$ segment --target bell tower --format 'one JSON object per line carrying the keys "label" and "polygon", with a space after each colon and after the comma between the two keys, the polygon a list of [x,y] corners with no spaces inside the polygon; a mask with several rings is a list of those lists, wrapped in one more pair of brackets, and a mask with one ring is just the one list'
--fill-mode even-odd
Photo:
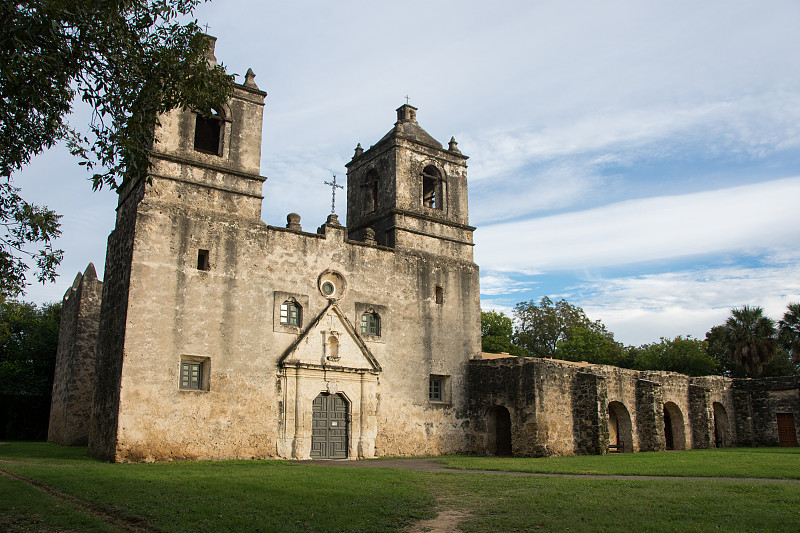
{"label": "bell tower", "polygon": [[351,161],[347,164],[348,194],[347,226],[351,240],[364,240],[371,229],[378,244],[401,249],[415,249],[472,261],[472,234],[475,228],[468,225],[468,209],[466,164],[467,156],[462,155],[452,137],[447,149],[419,126],[416,117],[417,108],[405,103],[397,111],[397,120],[393,129],[368,150],[363,150],[359,144]]}

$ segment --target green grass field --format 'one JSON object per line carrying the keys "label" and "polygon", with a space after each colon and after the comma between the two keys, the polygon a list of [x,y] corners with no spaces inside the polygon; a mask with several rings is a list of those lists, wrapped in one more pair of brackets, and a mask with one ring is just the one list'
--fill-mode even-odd
{"label": "green grass field", "polygon": [[[85,457],[85,448],[64,448],[43,443],[0,443],[0,468],[62,492],[58,497],[0,472],[0,532],[124,531],[112,518],[122,515],[142,520],[167,532],[274,531],[401,531],[444,510],[460,510],[465,517],[457,526],[464,532],[507,531],[800,531],[800,481],[684,480],[677,479],[629,480],[581,478],[558,478],[512,475],[418,472],[380,468],[381,461],[374,461],[374,468],[342,468],[282,461],[244,461],[138,464],[106,464]],[[542,459],[505,459],[470,457],[442,458],[449,466],[484,469],[527,470],[547,468],[547,472],[584,472],[649,475],[660,469],[664,475],[799,478],[800,458],[796,449],[732,449],[719,450]]]}
{"label": "green grass field", "polygon": [[556,457],[544,459],[527,458],[449,457],[439,461],[448,468],[476,470],[545,473],[614,475],[678,476],[795,479],[800,479],[800,448],[724,448],[711,450],[690,450],[679,452],[647,452],[631,454],[612,454],[603,457],[591,456]]}

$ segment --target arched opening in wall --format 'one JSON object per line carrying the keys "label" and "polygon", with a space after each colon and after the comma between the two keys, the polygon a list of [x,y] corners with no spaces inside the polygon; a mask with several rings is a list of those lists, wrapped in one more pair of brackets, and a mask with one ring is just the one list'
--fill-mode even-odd
{"label": "arched opening in wall", "polygon": [[487,452],[492,455],[501,456],[512,456],[511,433],[511,425],[510,414],[507,408],[498,405],[490,408],[487,413]]}
{"label": "arched opening in wall", "polygon": [[622,402],[613,401],[608,404],[608,422],[610,450],[621,452],[633,452],[632,426],[629,412]]}
{"label": "arched opening in wall", "polygon": [[339,361],[339,340],[335,335],[331,335],[328,337],[326,349],[327,354],[326,355],[328,360]]}
{"label": "arched opening in wall", "polygon": [[348,448],[348,403],[341,394],[331,394],[323,392],[316,397],[312,405],[312,426],[311,449],[310,454],[311,458],[330,459],[342,459],[347,458]]}
{"label": "arched opening in wall", "polygon": [[222,152],[222,134],[223,114],[215,109],[211,109],[211,116],[205,116],[199,113],[196,114],[196,118],[194,142],[194,149],[200,152],[220,156]]}
{"label": "arched opening in wall", "polygon": [[721,448],[730,446],[729,427],[729,423],[727,413],[723,405],[718,402],[714,402],[713,405],[714,425],[715,445],[717,448]]}
{"label": "arched opening in wall", "polygon": [[441,185],[442,181],[441,175],[438,169],[433,166],[428,166],[424,168],[422,175],[423,187],[423,206],[434,209],[442,209],[442,189]]}
{"label": "arched opening in wall", "polygon": [[686,445],[685,438],[684,421],[682,413],[679,407],[674,402],[668,402],[664,404],[665,446],[667,450],[684,450]]}

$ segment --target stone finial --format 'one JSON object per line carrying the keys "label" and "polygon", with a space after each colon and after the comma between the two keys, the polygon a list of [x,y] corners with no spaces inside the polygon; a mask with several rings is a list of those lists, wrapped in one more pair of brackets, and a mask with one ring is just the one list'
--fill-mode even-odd
{"label": "stone finial", "polygon": [[338,227],[342,227],[338,219],[338,215],[335,214],[335,213],[331,213],[333,214],[328,215],[327,220],[325,225]]}
{"label": "stone finial", "polygon": [[364,242],[368,244],[376,244],[375,235],[375,231],[371,228],[366,228],[365,231]]}
{"label": "stone finial", "polygon": [[248,69],[245,75],[245,80],[243,85],[250,88],[257,89],[259,88],[254,81],[254,79],[256,76],[251,68]]}
{"label": "stone finial", "polygon": [[453,136],[451,139],[449,142],[448,150],[452,152],[454,152],[459,154],[462,152],[457,148],[458,144]]}
{"label": "stone finial", "polygon": [[355,152],[353,158],[354,159],[358,157],[363,154],[364,151],[360,144],[361,143],[358,143],[356,149],[355,147]]}
{"label": "stone finial", "polygon": [[289,213],[287,216],[287,223],[286,228],[297,231],[302,231],[301,222],[300,224],[301,216],[296,213]]}

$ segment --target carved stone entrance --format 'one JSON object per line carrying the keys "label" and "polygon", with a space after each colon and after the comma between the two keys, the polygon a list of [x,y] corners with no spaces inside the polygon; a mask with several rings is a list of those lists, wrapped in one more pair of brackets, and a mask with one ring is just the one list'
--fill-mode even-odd
{"label": "carved stone entrance", "polygon": [[348,417],[348,406],[346,400],[339,394],[320,393],[314,400],[312,406],[312,432],[310,456],[314,458],[333,459],[347,459]]}

